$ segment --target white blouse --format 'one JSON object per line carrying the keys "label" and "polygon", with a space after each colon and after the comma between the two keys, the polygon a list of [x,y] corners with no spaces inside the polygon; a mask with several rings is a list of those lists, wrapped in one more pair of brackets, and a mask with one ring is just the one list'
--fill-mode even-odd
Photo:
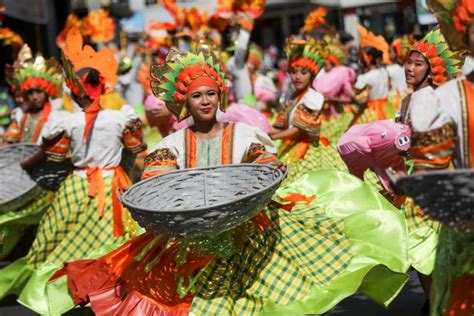
{"label": "white blouse", "polygon": [[355,86],[356,89],[361,90],[367,86],[370,88],[369,93],[369,101],[375,100],[384,99],[388,97],[389,89],[389,78],[388,71],[384,68],[376,68],[378,69],[373,69],[365,73],[358,76]]}
{"label": "white blouse", "polygon": [[[302,104],[312,111],[321,111],[323,107],[324,103],[324,97],[322,94],[311,88],[310,87],[305,94],[297,103],[293,105],[292,109],[290,110],[288,122],[289,122],[289,127],[294,127],[294,121],[295,113],[299,105]],[[286,102],[292,102],[287,100]]]}
{"label": "white blouse", "polygon": [[[234,133],[232,163],[237,164],[242,163],[249,147],[252,143],[256,143],[264,145],[267,151],[273,154],[277,152],[272,141],[268,135],[258,128],[242,123],[234,123]],[[177,164],[180,169],[185,168],[185,133],[186,129],[181,129],[163,139],[151,152],[161,149],[168,148],[177,158]]]}
{"label": "white blouse", "polygon": [[[74,166],[79,169],[74,172],[85,177],[86,173],[81,168],[97,166],[101,168],[106,168],[118,166],[120,164],[122,156],[122,138],[124,129],[128,123],[138,118],[133,109],[129,105],[124,105],[120,111],[112,110],[103,110],[99,111],[88,141],[82,141],[86,122],[84,112],[76,112],[74,113],[64,112],[60,115],[56,115],[45,124],[45,139],[52,139],[64,132],[71,140],[71,158]],[[104,176],[113,173],[113,171],[104,171]]]}

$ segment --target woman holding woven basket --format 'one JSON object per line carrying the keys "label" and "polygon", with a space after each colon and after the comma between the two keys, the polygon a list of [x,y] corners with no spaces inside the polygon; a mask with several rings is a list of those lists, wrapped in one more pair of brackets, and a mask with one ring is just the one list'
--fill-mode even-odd
{"label": "woman holding woven basket", "polygon": [[[440,224],[427,215],[409,198],[397,196],[390,186],[388,177],[385,170],[391,168],[401,175],[406,174],[407,170],[404,157],[407,152],[411,158],[414,173],[426,172],[432,170],[439,170],[448,168],[453,150],[454,125],[443,111],[433,88],[460,72],[461,61],[458,54],[450,50],[439,28],[430,31],[423,39],[410,46],[405,66],[406,82],[413,87],[413,92],[403,99],[401,109],[396,123],[385,120],[354,126],[340,140],[339,149],[352,174],[363,178],[364,171],[368,166],[377,173],[388,197],[404,211],[407,219],[409,239],[408,255],[412,266],[418,273],[427,298],[430,297],[431,280],[430,276],[434,269]],[[424,309],[428,309],[430,304],[426,303]],[[391,129],[397,132],[392,134]],[[397,137],[392,138],[391,134]]]}
{"label": "woman holding woven basket", "polygon": [[[359,289],[382,304],[388,304],[405,283],[408,265],[405,256],[406,235],[403,217],[372,189],[350,175],[335,171],[325,171],[308,174],[289,186],[280,188],[273,198],[273,202],[252,219],[217,235],[204,238],[177,238],[148,232],[135,238],[113,251],[95,260],[83,260],[67,263],[64,269],[51,279],[51,288],[62,289],[66,281],[75,303],[83,305],[89,302],[96,315],[234,315],[323,313]],[[154,91],[181,120],[192,115],[194,125],[165,138],[146,158],[145,178],[179,169],[247,162],[283,166],[276,157],[270,138],[259,129],[240,123],[221,123],[216,120],[217,107],[225,111],[226,89],[223,73],[215,56],[204,48],[194,53],[182,54],[172,50],[165,64],[152,67],[152,86]],[[70,302],[70,296],[63,291],[61,301]],[[384,286],[380,287],[374,280],[383,280]],[[372,282],[365,282],[367,276]]]}
{"label": "woman holding woven basket", "polygon": [[120,111],[101,109],[100,96],[113,89],[116,79],[117,63],[111,50],[106,49],[96,52],[89,46],[82,46],[82,37],[77,29],[72,29],[68,34],[63,52],[67,86],[71,89],[74,98],[83,110],[73,113],[65,113],[48,122],[44,129],[41,151],[22,163],[24,170],[42,162],[44,158],[55,161],[61,161],[69,154],[75,169],[62,184],[51,205],[41,219],[36,237],[28,254],[0,271],[0,298],[10,294],[17,294],[21,303],[41,314],[59,314],[52,311],[64,302],[51,300],[52,291],[46,289],[47,280],[67,261],[86,257],[99,248],[122,243],[136,234],[138,227],[122,207],[115,194],[117,189],[130,185],[130,181],[120,165],[122,148],[134,154],[146,148],[141,139],[141,123],[131,108],[125,107]]}
{"label": "woman holding woven basket", "polygon": [[306,172],[324,169],[335,169],[344,170],[345,166],[336,151],[325,137],[320,133],[322,124],[321,119],[324,100],[324,96],[311,87],[312,82],[323,66],[324,60],[329,54],[326,42],[318,42],[313,39],[307,40],[299,40],[292,37],[288,41],[285,49],[289,63],[289,71],[292,82],[293,89],[289,95],[282,98],[281,103],[281,108],[273,128],[270,133],[273,140],[282,140],[278,155],[280,159],[289,165],[288,181],[295,180]]}
{"label": "woman holding woven basket", "polygon": [[[46,131],[47,122],[56,118],[61,115],[61,111],[55,111],[50,99],[60,97],[63,82],[63,78],[59,64],[54,57],[47,60],[40,55],[33,57],[31,50],[26,43],[20,51],[17,59],[13,65],[6,65],[6,78],[14,91],[22,95],[27,104],[24,111],[21,107],[14,109],[12,115],[12,121],[4,136],[4,145],[10,144],[29,143],[40,145],[42,141],[42,137]],[[38,197],[31,202],[15,210],[6,212],[0,210],[0,259],[4,258],[14,249],[21,239],[26,229],[32,225],[37,225],[42,215],[49,205],[54,197],[54,192],[43,190]]]}

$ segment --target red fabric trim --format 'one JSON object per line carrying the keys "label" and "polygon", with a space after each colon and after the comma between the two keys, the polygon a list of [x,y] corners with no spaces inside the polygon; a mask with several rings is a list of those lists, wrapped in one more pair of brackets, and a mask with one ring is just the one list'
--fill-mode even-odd
{"label": "red fabric trim", "polygon": [[85,142],[93,127],[94,123],[99,111],[101,110],[99,99],[100,98],[96,98],[90,106],[85,110],[84,109],[85,115],[85,121],[86,119],[85,127],[82,140],[83,144]]}

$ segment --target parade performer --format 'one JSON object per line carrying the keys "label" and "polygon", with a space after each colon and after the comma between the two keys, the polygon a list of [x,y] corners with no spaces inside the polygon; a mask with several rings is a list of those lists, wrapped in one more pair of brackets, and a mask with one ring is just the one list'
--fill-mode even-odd
{"label": "parade performer", "polygon": [[263,52],[257,44],[251,43],[249,46],[248,59],[247,63],[253,86],[253,91],[255,96],[256,102],[255,107],[263,113],[270,119],[273,117],[273,111],[272,113],[274,103],[277,99],[277,89],[272,79],[260,73],[260,67],[263,60]]}
{"label": "parade performer", "polygon": [[344,65],[347,59],[347,55],[343,48],[328,36],[323,39],[328,43],[326,47],[329,52],[328,56],[324,61],[324,74],[320,74],[313,83],[313,88],[318,92],[324,95],[325,100],[324,109],[321,117],[323,122],[322,127],[321,134],[327,137],[331,144],[336,144],[340,137],[347,129],[353,116],[352,98],[354,93],[353,90],[353,84],[355,83],[356,75],[355,71],[351,68]]}
{"label": "parade performer", "polygon": [[[254,218],[233,229],[214,236],[190,240],[173,238],[149,232],[137,237],[115,250],[95,260],[82,260],[69,263],[50,282],[56,286],[65,282],[63,274],[67,274],[67,283],[76,304],[90,303],[95,315],[125,315],[136,314],[159,315],[235,315],[324,313],[358,289],[382,304],[390,302],[406,280],[405,235],[403,217],[375,192],[353,176],[335,171],[327,171],[306,176],[290,186],[279,190],[274,198],[275,206],[270,206]],[[194,125],[167,137],[147,156],[144,177],[180,169],[246,162],[282,166],[275,156],[270,138],[260,130],[240,123],[226,124],[216,121],[217,108],[225,109],[227,88],[218,62],[210,52],[202,50],[195,53],[180,54],[173,51],[165,64],[152,68],[154,90],[180,119],[192,115]],[[383,280],[383,288],[373,280]]]}
{"label": "parade performer", "polygon": [[7,72],[10,77],[9,81],[23,93],[29,106],[27,111],[23,112],[20,107],[16,110],[12,118],[12,122],[9,127],[5,135],[5,141],[9,143],[20,143],[18,142],[41,144],[43,129],[48,120],[52,119],[56,114],[51,104],[51,99],[60,97],[63,83],[62,74],[56,59],[52,58],[46,60],[40,55],[33,58],[30,48],[25,44],[19,53],[19,58],[14,66],[7,65]]}
{"label": "parade performer", "polygon": [[400,109],[402,100],[408,93],[408,88],[405,76],[404,65],[411,47],[414,43],[415,40],[413,35],[409,34],[395,39],[390,46],[390,51],[392,63],[386,67],[389,74],[390,81],[389,84],[390,88],[389,97],[390,103],[393,103],[396,110]]}
{"label": "parade performer", "polygon": [[[4,141],[11,144],[16,143],[28,143],[41,144],[42,138],[46,131],[47,122],[58,117],[62,113],[53,109],[50,99],[61,96],[61,91],[63,79],[60,67],[54,57],[46,61],[41,55],[33,58],[30,48],[25,44],[20,51],[14,65],[6,65],[6,79],[13,88],[15,95],[19,94],[25,98],[27,106],[14,109],[12,115],[12,121],[5,135]],[[50,204],[54,196],[52,192],[43,190],[33,202],[23,206],[19,209],[0,214],[0,240],[1,247],[0,258],[4,258],[11,252],[21,239],[26,229],[32,225],[37,225],[44,212]],[[17,101],[23,98],[16,97]]]}
{"label": "parade performer", "polygon": [[[451,159],[453,143],[453,125],[442,111],[433,88],[445,82],[448,78],[459,74],[461,62],[457,54],[451,51],[439,29],[435,29],[411,47],[405,65],[406,83],[412,86],[414,91],[403,100],[401,110],[397,121],[404,125],[400,125],[386,121],[381,121],[355,126],[340,140],[339,150],[352,173],[357,175],[368,166],[376,172],[384,186],[388,198],[401,207],[407,218],[409,241],[408,253],[412,267],[417,271],[427,298],[430,296],[431,278],[435,262],[440,224],[424,214],[422,209],[415,204],[412,199],[396,196],[392,190],[385,169],[391,167],[400,175],[407,174],[403,154],[408,152],[414,165],[413,169],[414,173],[447,168]],[[369,140],[364,142],[364,135],[370,135]],[[392,139],[391,124],[396,137]],[[428,302],[424,308],[428,309]]]}
{"label": "parade performer", "polygon": [[392,64],[388,65],[386,68],[389,73],[390,79],[390,92],[402,94],[408,89],[406,81],[404,67],[405,63],[411,48],[414,43],[413,35],[404,35],[395,39],[394,39],[390,46],[392,59]]}
{"label": "parade performer", "polygon": [[[433,286],[434,298],[431,305],[433,315],[472,315],[474,311],[474,237],[472,223],[467,223],[467,228],[449,227],[443,227],[440,233],[439,238],[435,268],[433,272]],[[474,102],[474,73],[471,66],[465,69],[465,76],[447,82],[434,91],[442,108],[443,114],[447,114],[452,125],[455,129],[454,132],[446,128],[433,130],[428,133],[431,139],[448,142],[454,145],[453,162],[455,168],[474,168],[473,122]],[[472,1],[462,0],[452,0],[448,1],[428,0],[431,9],[440,22],[442,32],[452,50],[466,51],[470,58],[474,57],[474,9]],[[446,145],[445,151],[438,151],[436,156],[427,157],[435,160],[439,157],[447,162],[449,158],[445,153],[449,149]],[[434,136],[442,135],[439,139]]]}
{"label": "parade performer", "polygon": [[[410,126],[413,132],[412,143],[409,152],[414,165],[413,173],[449,168],[453,150],[454,125],[442,110],[433,88],[442,84],[460,73],[461,61],[457,53],[451,51],[439,29],[435,29],[411,47],[406,63],[405,68],[407,83],[413,87],[414,92],[406,97],[402,102],[399,121]],[[410,241],[409,255],[413,267],[418,271],[425,294],[429,297],[431,285],[431,274],[434,267],[440,224],[425,214],[410,198],[403,205],[407,218]]]}
{"label": "parade performer", "polygon": [[318,43],[313,39],[306,41],[289,38],[285,49],[289,63],[289,71],[294,89],[289,97],[283,97],[281,109],[270,135],[274,140],[283,139],[278,153],[281,160],[290,165],[290,170],[288,181],[294,180],[307,171],[323,169],[345,169],[345,165],[335,150],[324,136],[320,135],[321,123],[321,113],[325,97],[311,88],[311,84],[322,67],[324,58],[328,56],[328,52],[325,48],[326,43],[322,42]]}
{"label": "parade performer", "polygon": [[0,298],[10,294],[19,295],[19,301],[40,314],[50,313],[52,305],[62,303],[48,301],[48,296],[53,294],[45,288],[48,278],[66,261],[86,257],[98,248],[123,242],[135,234],[137,227],[116,197],[116,190],[127,186],[131,183],[120,165],[122,148],[132,153],[136,153],[145,149],[141,136],[141,123],[129,107],[125,107],[120,111],[102,110],[100,104],[100,96],[112,90],[116,81],[117,63],[111,50],[105,48],[97,52],[87,45],[83,47],[82,37],[77,29],[72,29],[68,34],[63,52],[66,81],[76,102],[82,107],[83,111],[72,113],[65,113],[51,121],[45,126],[46,132],[42,134],[43,140],[41,151],[21,164],[26,169],[31,168],[45,156],[54,161],[60,161],[70,153],[74,171],[62,184],[53,202],[41,219],[36,237],[28,254],[0,271]]}
{"label": "parade performer", "polygon": [[381,35],[377,36],[360,25],[358,27],[361,38],[360,43],[360,57],[364,67],[365,72],[357,77],[355,85],[356,93],[355,100],[361,107],[350,125],[358,123],[366,123],[378,120],[389,118],[391,114],[389,110],[387,100],[389,92],[389,75],[387,70],[384,65],[389,63],[388,50],[388,45],[385,40]]}

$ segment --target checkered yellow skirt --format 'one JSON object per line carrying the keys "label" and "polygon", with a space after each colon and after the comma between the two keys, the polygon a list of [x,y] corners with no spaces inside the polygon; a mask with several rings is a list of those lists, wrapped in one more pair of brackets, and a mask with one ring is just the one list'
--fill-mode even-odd
{"label": "checkered yellow skirt", "polygon": [[[188,272],[196,276],[192,292],[180,297],[169,284],[173,283],[173,272],[167,267],[177,252],[159,241],[150,233],[139,236],[101,258],[70,263],[67,268],[69,287],[77,302],[87,303],[89,299],[93,310],[97,315],[114,314],[129,314],[139,310],[158,315],[288,315],[317,314],[326,312],[343,299],[359,291],[380,303],[386,305],[394,298],[407,280],[405,273],[409,267],[406,256],[406,225],[403,215],[375,191],[361,181],[345,173],[336,171],[311,172],[289,186],[279,189],[274,198],[275,203],[284,203],[290,198],[294,204],[286,210],[279,204],[267,208],[265,212],[272,224],[262,232],[255,233],[246,238],[240,250],[229,256],[220,256],[201,266],[200,271]],[[198,263],[202,259],[189,257],[187,263]],[[88,280],[92,278],[98,281],[93,284]],[[295,202],[295,195],[303,198]]]}
{"label": "checkered yellow skirt", "polygon": [[96,198],[91,198],[87,195],[88,185],[87,180],[73,174],[63,182],[52,203],[41,219],[36,237],[26,257],[20,259],[0,271],[0,298],[10,294],[15,294],[20,296],[19,300],[25,305],[41,314],[48,310],[45,299],[46,293],[45,287],[49,278],[55,271],[60,269],[65,262],[87,257],[97,249],[115,244],[121,244],[137,233],[138,227],[130,217],[128,212],[124,212],[124,222],[127,232],[124,236],[113,237],[112,186],[112,176],[104,179],[106,198],[106,207],[103,217],[99,217]]}
{"label": "checkered yellow skirt", "polygon": [[288,165],[289,169],[287,178],[284,183],[285,184],[290,183],[306,173],[319,170],[328,170],[333,169],[343,171],[347,171],[347,167],[337,151],[332,145],[314,144],[311,145],[303,159],[297,161]]}
{"label": "checkered yellow skirt", "polygon": [[420,207],[416,205],[411,198],[407,198],[405,202],[402,206],[402,210],[406,216],[409,238],[409,245],[408,252],[411,264],[415,270],[423,274],[427,275],[431,274],[434,268],[435,264],[439,233],[441,228],[441,223],[432,219],[431,217],[424,213]]}

